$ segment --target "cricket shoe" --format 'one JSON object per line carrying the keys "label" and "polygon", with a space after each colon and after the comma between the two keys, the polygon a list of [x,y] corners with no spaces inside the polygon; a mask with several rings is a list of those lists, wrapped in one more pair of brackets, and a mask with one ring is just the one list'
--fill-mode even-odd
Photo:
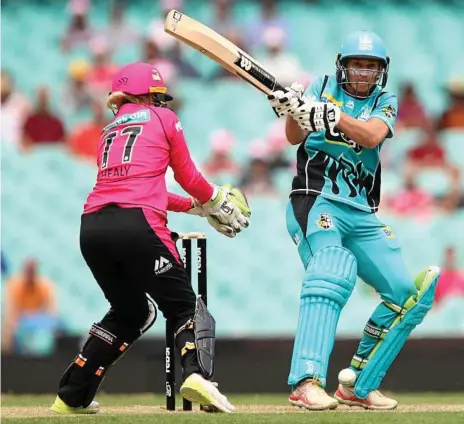
{"label": "cricket shoe", "polygon": [[338,404],[337,400],[329,396],[316,380],[308,379],[297,386],[295,390],[289,395],[289,401],[292,405],[305,408],[309,410],[324,410],[337,408]]}
{"label": "cricket shoe", "polygon": [[186,379],[180,389],[181,395],[186,399],[194,403],[200,404],[207,410],[211,410],[217,409],[219,412],[230,413],[235,411],[235,407],[227,401],[227,397],[221,394],[217,388],[216,385],[209,381],[199,374],[193,373]]}
{"label": "cricket shoe", "polygon": [[57,396],[53,404],[49,409],[53,411],[62,414],[95,414],[100,412],[100,405],[97,401],[93,401],[86,407],[71,407],[66,404]]}
{"label": "cricket shoe", "polygon": [[357,397],[354,392],[354,388],[350,387],[344,386],[340,384],[337,389],[334,396],[340,404],[343,404],[351,406],[357,406],[372,410],[391,410],[396,408],[398,403],[396,400],[387,397],[383,395],[377,390],[370,392],[366,399],[362,399]]}

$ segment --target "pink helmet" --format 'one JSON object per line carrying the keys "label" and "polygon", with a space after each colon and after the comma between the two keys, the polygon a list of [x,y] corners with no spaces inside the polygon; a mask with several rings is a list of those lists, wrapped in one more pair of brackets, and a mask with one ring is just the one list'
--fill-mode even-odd
{"label": "pink helmet", "polygon": [[125,93],[134,95],[153,94],[159,93],[165,95],[165,99],[169,101],[173,99],[172,96],[168,95],[164,82],[160,73],[154,66],[147,63],[139,62],[134,62],[120,68],[113,78],[112,85],[112,92],[121,91]]}

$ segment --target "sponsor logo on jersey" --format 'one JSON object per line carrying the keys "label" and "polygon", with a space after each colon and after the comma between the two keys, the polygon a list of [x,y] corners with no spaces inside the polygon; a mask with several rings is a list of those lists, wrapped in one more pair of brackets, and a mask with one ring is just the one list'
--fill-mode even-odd
{"label": "sponsor logo on jersey", "polygon": [[368,106],[365,106],[362,110],[357,120],[366,121],[370,118],[372,109]]}
{"label": "sponsor logo on jersey", "polygon": [[381,229],[387,237],[388,238],[396,238],[396,236],[393,232],[389,226],[384,226],[386,227],[382,227]]}
{"label": "sponsor logo on jersey", "polygon": [[325,213],[321,213],[320,215],[320,219],[317,222],[318,227],[323,229],[326,230],[327,230],[333,227],[333,223],[332,219],[329,214]]}
{"label": "sponsor logo on jersey", "polygon": [[354,141],[349,138],[346,134],[342,132],[336,127],[332,129],[326,130],[325,135],[325,140],[327,143],[340,145],[345,146],[352,149],[356,154],[360,154],[364,148],[359,145]]}
{"label": "sponsor logo on jersey", "polygon": [[382,112],[389,118],[392,118],[396,116],[396,111],[394,107],[391,104],[386,107],[382,108]]}
{"label": "sponsor logo on jersey", "polygon": [[150,113],[148,109],[143,109],[136,112],[130,114],[126,114],[121,116],[116,119],[111,123],[104,128],[103,127],[102,133],[105,133],[121,125],[140,123],[142,123],[150,121]]}
{"label": "sponsor logo on jersey", "polygon": [[334,95],[327,93],[323,93],[321,96],[322,101],[328,103],[326,102],[330,102],[333,104],[337,106],[342,107],[344,103],[343,101],[339,101],[332,96]]}

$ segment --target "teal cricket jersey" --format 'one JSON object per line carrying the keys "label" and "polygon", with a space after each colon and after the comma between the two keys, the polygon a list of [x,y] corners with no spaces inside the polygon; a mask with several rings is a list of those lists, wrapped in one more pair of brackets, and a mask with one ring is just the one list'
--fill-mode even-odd
{"label": "teal cricket jersey", "polygon": [[[311,133],[298,149],[297,158],[297,176],[293,179],[292,194],[315,194],[331,200],[342,202],[356,208],[369,212],[376,212],[379,206],[381,177],[380,151],[385,139],[376,147],[371,149],[360,146],[336,128],[331,131],[327,130]],[[391,138],[394,133],[394,128],[397,112],[397,99],[395,95],[381,90],[378,87],[371,97],[364,99],[358,99],[348,94],[338,85],[335,76],[323,76],[314,81],[305,94],[316,101],[329,102],[341,107],[341,111],[359,120],[366,121],[374,117],[379,119],[386,123],[390,131],[386,138]]]}

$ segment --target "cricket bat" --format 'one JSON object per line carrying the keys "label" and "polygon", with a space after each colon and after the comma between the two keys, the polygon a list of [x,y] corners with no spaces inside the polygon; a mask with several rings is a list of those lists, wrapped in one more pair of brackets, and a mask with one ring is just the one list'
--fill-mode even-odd
{"label": "cricket bat", "polygon": [[268,72],[265,68],[249,55],[224,37],[205,25],[176,10],[171,10],[168,14],[165,21],[165,31],[182,42],[192,47],[208,57],[233,74],[243,79],[258,89],[266,94],[276,90],[281,90],[286,91],[284,87],[276,81],[275,77]]}

